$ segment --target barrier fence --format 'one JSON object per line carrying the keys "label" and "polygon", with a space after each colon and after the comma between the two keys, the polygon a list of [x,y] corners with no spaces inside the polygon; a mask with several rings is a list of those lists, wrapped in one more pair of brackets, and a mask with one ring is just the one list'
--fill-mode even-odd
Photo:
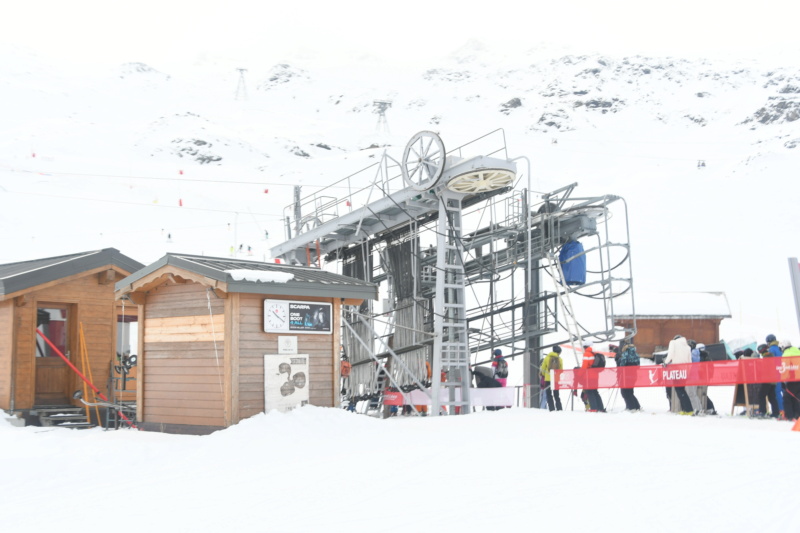
{"label": "barrier fence", "polygon": [[[470,401],[473,406],[509,406],[516,405],[515,397],[516,389],[513,387],[501,387],[497,388],[470,388]],[[429,396],[430,391],[414,390],[405,393],[401,392],[385,392],[383,401],[384,405],[394,406],[407,405],[431,405],[431,400]],[[448,401],[448,390],[440,390],[440,401],[444,402]],[[460,400],[460,391],[456,390],[456,400]]]}
{"label": "barrier fence", "polygon": [[614,388],[712,386],[800,381],[800,356],[798,357],[773,357],[761,359],[745,359],[678,364],[625,367],[596,368],[555,371],[554,381],[556,390]]}

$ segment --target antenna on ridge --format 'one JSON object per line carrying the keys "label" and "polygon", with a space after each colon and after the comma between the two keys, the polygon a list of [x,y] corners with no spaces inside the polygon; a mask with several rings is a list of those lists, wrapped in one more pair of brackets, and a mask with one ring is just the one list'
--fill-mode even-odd
{"label": "antenna on ridge", "polygon": [[373,104],[377,113],[379,114],[379,116],[376,128],[377,132],[382,132],[389,133],[389,129],[385,114],[387,109],[392,106],[392,101],[388,100],[374,100]]}
{"label": "antenna on ridge", "polygon": [[236,95],[236,100],[247,100],[247,95],[244,74],[247,70],[243,68],[237,68],[240,74],[237,86]]}

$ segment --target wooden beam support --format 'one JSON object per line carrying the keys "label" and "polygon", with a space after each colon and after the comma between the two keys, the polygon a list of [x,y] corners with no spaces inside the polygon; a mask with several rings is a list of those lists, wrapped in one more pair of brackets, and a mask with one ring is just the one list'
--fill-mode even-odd
{"label": "wooden beam support", "polygon": [[108,269],[104,271],[97,274],[98,278],[98,284],[103,285],[113,284],[116,279],[116,271],[112,269]]}
{"label": "wooden beam support", "polygon": [[18,296],[14,298],[14,303],[16,307],[23,307],[27,305],[30,301],[30,296],[27,294],[19,296]]}
{"label": "wooden beam support", "polygon": [[147,294],[146,292],[140,292],[131,292],[126,295],[130,301],[134,304],[139,306],[144,305],[146,300]]}
{"label": "wooden beam support", "polygon": [[185,269],[177,268],[172,265],[167,265],[145,276],[118,292],[117,299],[129,293],[136,292],[145,292],[169,282],[179,283],[181,279],[197,283],[227,292],[227,284],[201,275],[196,274]]}
{"label": "wooden beam support", "polygon": [[213,289],[214,294],[220,299],[227,299],[228,295],[228,293],[223,291],[223,290],[214,288],[216,289]]}

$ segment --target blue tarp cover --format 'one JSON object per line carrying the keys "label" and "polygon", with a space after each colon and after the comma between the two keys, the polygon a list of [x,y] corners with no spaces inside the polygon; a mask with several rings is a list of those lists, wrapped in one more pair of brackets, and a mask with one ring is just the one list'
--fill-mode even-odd
{"label": "blue tarp cover", "polygon": [[583,285],[586,281],[586,255],[581,255],[568,262],[569,259],[585,252],[583,246],[579,241],[569,241],[563,245],[559,255],[559,261],[560,261],[566,284],[571,285]]}

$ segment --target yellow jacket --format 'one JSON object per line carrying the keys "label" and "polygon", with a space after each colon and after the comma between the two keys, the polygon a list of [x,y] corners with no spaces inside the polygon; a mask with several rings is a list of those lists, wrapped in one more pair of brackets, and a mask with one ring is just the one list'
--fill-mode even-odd
{"label": "yellow jacket", "polygon": [[540,373],[544,378],[546,382],[550,382],[550,370],[558,370],[563,369],[563,362],[560,356],[555,352],[550,352],[545,358],[542,363],[540,367]]}

